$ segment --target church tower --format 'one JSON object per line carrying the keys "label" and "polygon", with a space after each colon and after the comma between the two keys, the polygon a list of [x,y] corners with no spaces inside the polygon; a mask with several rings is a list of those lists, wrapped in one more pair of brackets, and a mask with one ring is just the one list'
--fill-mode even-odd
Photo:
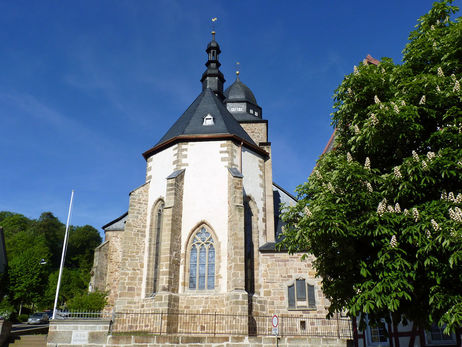
{"label": "church tower", "polygon": [[[316,311],[317,303],[324,308],[326,303],[315,299],[315,289],[320,289],[320,280],[315,280],[311,262],[301,262],[298,255],[292,256],[275,249],[275,243],[281,235],[282,223],[279,217],[280,203],[293,204],[296,199],[272,181],[271,144],[268,140],[268,121],[262,118],[262,110],[253,93],[241,80],[238,71],[235,81],[224,91],[225,79],[219,68],[220,47],[212,31],[212,39],[206,47],[207,56],[206,69],[201,78],[202,90],[195,100],[157,142],[142,154],[147,164],[145,183],[131,192],[128,212],[105,226],[106,240],[95,252],[93,287],[109,291],[108,309],[117,312],[167,312],[233,314],[243,317],[238,322],[246,329],[252,329],[252,316],[302,309],[325,315],[325,310]],[[170,333],[179,329],[174,315],[168,315],[166,323]]]}

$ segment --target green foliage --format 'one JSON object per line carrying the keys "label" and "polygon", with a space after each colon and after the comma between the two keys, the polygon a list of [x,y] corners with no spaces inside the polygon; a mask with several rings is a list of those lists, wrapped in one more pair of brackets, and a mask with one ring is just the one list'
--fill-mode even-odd
{"label": "green foliage", "polygon": [[10,319],[13,312],[14,312],[14,308],[12,304],[9,302],[8,298],[4,297],[0,303],[0,317],[4,319],[9,320]]}
{"label": "green foliage", "polygon": [[29,315],[27,314],[22,314],[18,316],[18,321],[21,322],[27,322]]}
{"label": "green foliage", "polygon": [[[22,215],[2,210],[0,214],[0,224],[4,229],[8,263],[8,275],[1,278],[1,291],[9,294],[9,302],[18,307],[22,304],[30,307],[34,306],[43,309],[49,308],[53,305],[64,237],[65,227],[51,212],[45,212],[36,220],[32,220]],[[68,246],[59,299],[59,303],[63,304],[70,299],[87,291],[93,259],[94,248],[100,244],[101,238],[97,230],[90,226],[70,226]]]}
{"label": "green foliage", "polygon": [[67,304],[68,309],[75,311],[87,312],[98,311],[102,311],[107,303],[107,292],[96,291],[89,293],[84,293],[76,296],[70,300]]}
{"label": "green foliage", "polygon": [[404,317],[425,328],[434,323],[447,324],[447,332],[462,325],[462,182],[462,96],[460,86],[462,82],[462,20],[458,18],[452,22],[449,17],[458,10],[450,1],[440,1],[433,6],[429,13],[420,18],[416,30],[410,34],[409,42],[404,51],[403,65],[394,64],[391,59],[383,58],[379,65],[362,64],[346,77],[335,93],[335,109],[332,122],[336,126],[335,149],[321,157],[308,181],[297,188],[299,201],[296,206],[285,211],[284,218],[287,223],[281,246],[292,252],[309,252],[316,256],[315,266],[318,275],[323,278],[323,291],[331,303],[329,314],[346,310],[353,316],[368,314],[371,319],[389,316],[391,311],[396,321]]}

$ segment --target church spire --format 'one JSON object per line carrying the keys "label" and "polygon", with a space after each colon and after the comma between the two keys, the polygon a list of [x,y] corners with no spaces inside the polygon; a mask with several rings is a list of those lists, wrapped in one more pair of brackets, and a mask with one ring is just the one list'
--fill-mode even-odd
{"label": "church spire", "polygon": [[221,65],[218,59],[219,55],[221,52],[220,48],[218,44],[215,40],[215,31],[212,31],[212,39],[209,43],[207,47],[206,51],[208,55],[208,60],[205,64],[207,68],[203,74],[201,79],[202,85],[202,90],[209,88],[219,97],[224,100],[223,87],[225,80],[223,75],[219,69]]}

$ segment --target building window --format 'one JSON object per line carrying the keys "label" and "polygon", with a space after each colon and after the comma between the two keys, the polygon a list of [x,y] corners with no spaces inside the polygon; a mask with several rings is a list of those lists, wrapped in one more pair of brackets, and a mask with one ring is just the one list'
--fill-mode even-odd
{"label": "building window", "polygon": [[294,283],[288,286],[288,305],[289,309],[316,309],[315,290],[314,286],[306,283],[305,279],[296,279]]}
{"label": "building window", "polygon": [[381,320],[377,323],[378,324],[373,326],[369,324],[369,321],[367,321],[367,328],[366,333],[368,341],[368,345],[375,346],[389,346],[389,343],[387,331],[387,325],[385,321]]}
{"label": "building window", "polygon": [[445,326],[441,327],[441,328],[434,324],[431,329],[431,330],[425,332],[426,339],[426,343],[429,345],[446,345],[455,344],[456,342],[456,338],[453,332],[449,335],[443,333]]}
{"label": "building window", "polygon": [[154,269],[153,288],[153,292],[158,292],[159,273],[160,247],[160,242],[162,222],[164,203],[162,203],[164,202],[160,203],[156,213],[155,236],[155,242],[154,265]]}
{"label": "building window", "polygon": [[214,241],[211,234],[207,231],[205,227],[203,227],[194,235],[190,249],[189,276],[189,289],[202,290],[206,289],[210,290],[215,288],[215,252]]}
{"label": "building window", "polygon": [[214,119],[212,115],[211,114],[207,114],[203,119],[203,125],[206,126],[214,125]]}

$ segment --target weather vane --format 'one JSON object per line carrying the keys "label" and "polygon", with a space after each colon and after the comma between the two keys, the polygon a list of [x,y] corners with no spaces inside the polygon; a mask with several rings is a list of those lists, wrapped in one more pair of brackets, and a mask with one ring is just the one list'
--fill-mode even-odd
{"label": "weather vane", "polygon": [[217,21],[217,17],[215,17],[211,19],[212,23],[212,31],[215,32],[215,22]]}

